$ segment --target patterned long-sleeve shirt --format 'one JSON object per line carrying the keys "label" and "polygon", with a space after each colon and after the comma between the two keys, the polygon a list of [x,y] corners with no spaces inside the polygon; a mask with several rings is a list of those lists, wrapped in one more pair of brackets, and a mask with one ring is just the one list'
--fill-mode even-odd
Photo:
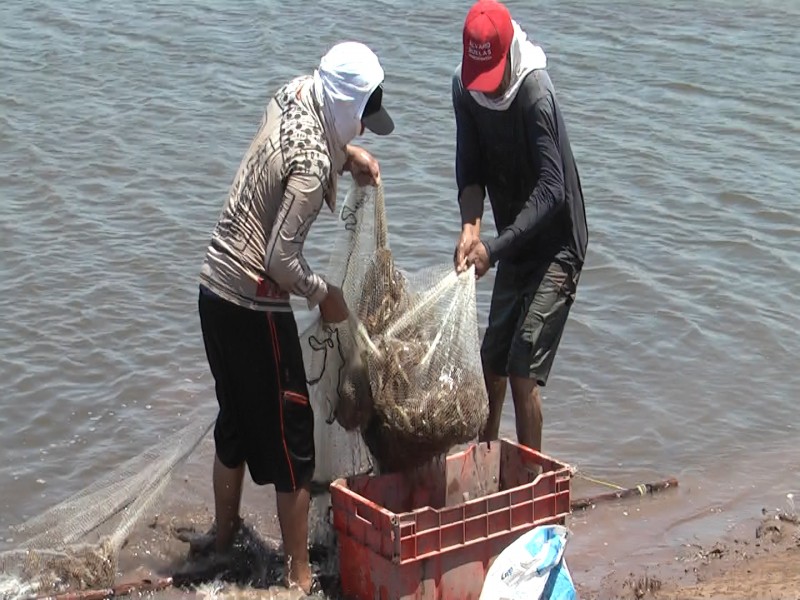
{"label": "patterned long-sleeve shirt", "polygon": [[212,236],[201,272],[201,283],[215,294],[238,305],[255,310],[288,311],[290,293],[306,298],[311,309],[327,295],[327,285],[321,277],[312,271],[303,256],[303,248],[309,229],[326,201],[332,206],[336,191],[335,178],[342,170],[345,159],[344,150],[328,143],[323,124],[323,116],[313,94],[312,77],[301,77],[282,87],[269,103],[259,129],[241,163]]}

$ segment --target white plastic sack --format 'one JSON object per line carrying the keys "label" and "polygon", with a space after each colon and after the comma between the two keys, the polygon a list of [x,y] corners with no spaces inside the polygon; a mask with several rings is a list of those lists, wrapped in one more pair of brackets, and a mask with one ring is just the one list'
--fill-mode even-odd
{"label": "white plastic sack", "polygon": [[489,570],[479,600],[577,600],[576,591],[563,556],[569,533],[566,527],[558,525],[538,526],[522,536],[507,547],[497,558]]}
{"label": "white plastic sack", "polygon": [[[300,335],[301,344],[309,387],[310,401],[314,411],[314,432],[316,459],[313,481],[327,486],[333,479],[366,473],[372,471],[372,458],[358,431],[348,431],[336,420],[336,414],[341,374],[345,364],[339,326],[326,326],[318,316]],[[375,225],[375,188],[362,188],[353,184],[341,205],[337,225],[331,239],[331,250],[327,266],[322,272],[327,281],[340,287],[348,307],[355,307],[362,290],[363,280],[369,259],[375,252],[381,235],[387,235]]]}

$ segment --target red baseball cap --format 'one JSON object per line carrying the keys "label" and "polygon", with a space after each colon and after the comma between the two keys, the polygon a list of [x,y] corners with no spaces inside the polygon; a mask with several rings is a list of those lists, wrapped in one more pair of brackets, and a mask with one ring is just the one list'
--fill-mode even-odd
{"label": "red baseball cap", "polygon": [[492,92],[497,89],[502,81],[514,32],[510,13],[504,5],[494,0],[478,0],[472,7],[466,16],[463,32],[463,54],[461,72],[462,83],[468,90],[482,92]]}

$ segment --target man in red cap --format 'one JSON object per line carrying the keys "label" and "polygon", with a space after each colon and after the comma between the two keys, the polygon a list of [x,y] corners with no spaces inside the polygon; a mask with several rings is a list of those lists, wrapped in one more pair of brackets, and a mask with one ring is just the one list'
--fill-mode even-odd
{"label": "man in red cap", "polygon": [[[510,379],[519,442],[540,451],[543,421],[539,386],[545,386],[576,291],[587,248],[588,234],[580,181],[564,122],[546,67],[546,57],[541,48],[533,44],[502,4],[493,0],[478,0],[469,11],[464,24],[462,62],[454,75],[452,96],[457,128],[456,174],[463,229],[453,257],[459,273],[474,265],[478,278],[497,265],[488,325],[481,352],[491,412],[482,439],[497,439],[507,383]],[[493,211],[498,235],[481,236],[480,227],[487,192]]]}

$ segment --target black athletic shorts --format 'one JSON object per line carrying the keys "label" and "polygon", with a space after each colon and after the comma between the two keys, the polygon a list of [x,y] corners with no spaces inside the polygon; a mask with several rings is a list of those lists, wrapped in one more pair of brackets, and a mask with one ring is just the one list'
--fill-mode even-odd
{"label": "black athletic shorts", "polygon": [[254,483],[261,485],[273,483],[277,492],[292,492],[311,482],[315,466],[314,419],[310,404],[300,343],[294,313],[255,311],[241,307],[222,299],[201,287],[199,299],[199,311],[206,354],[215,382],[219,411],[214,431],[217,456],[225,467],[234,468],[246,463]]}

